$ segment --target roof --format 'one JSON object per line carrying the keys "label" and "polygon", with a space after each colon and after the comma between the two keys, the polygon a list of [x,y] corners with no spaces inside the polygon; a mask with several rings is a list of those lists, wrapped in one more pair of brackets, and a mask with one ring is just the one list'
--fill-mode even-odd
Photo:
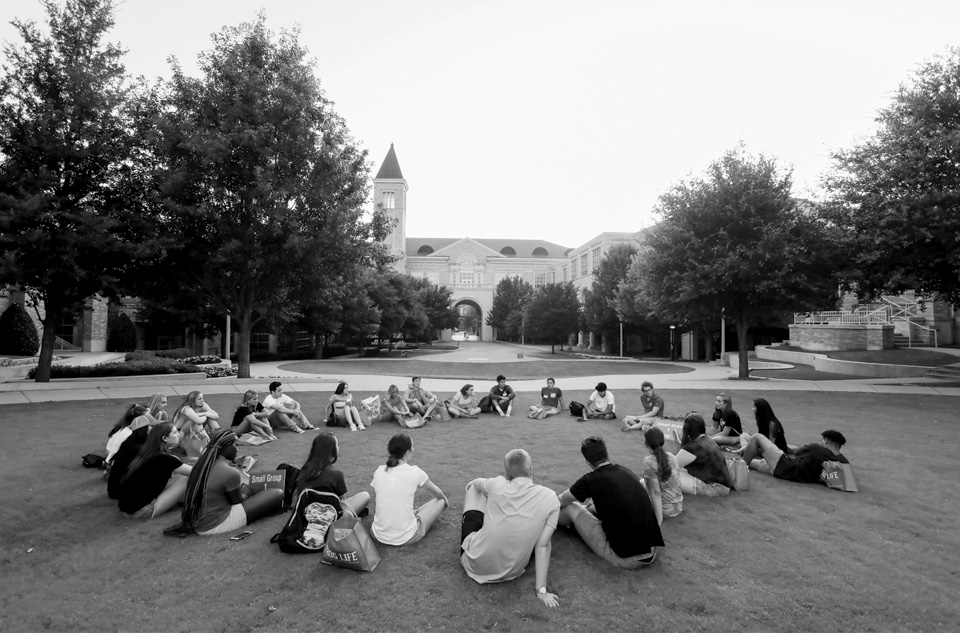
{"label": "roof", "polygon": [[[499,253],[506,247],[512,247],[516,254],[510,257],[543,257],[557,259],[564,258],[571,249],[564,246],[543,240],[529,239],[511,239],[497,238],[493,239],[477,238],[467,238],[476,242]],[[406,242],[406,256],[417,256],[419,250],[424,246],[429,246],[435,252],[466,238],[437,238],[407,237]],[[546,250],[546,255],[534,255],[534,251],[538,249]]]}
{"label": "roof", "polygon": [[390,148],[375,178],[378,179],[404,179],[392,142]]}

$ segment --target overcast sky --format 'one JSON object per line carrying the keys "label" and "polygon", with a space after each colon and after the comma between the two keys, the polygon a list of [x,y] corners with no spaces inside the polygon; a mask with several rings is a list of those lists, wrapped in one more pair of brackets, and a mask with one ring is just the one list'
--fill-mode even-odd
{"label": "overcast sky", "polygon": [[[210,34],[224,26],[252,20],[262,7],[274,31],[299,25],[326,92],[377,170],[392,142],[409,185],[407,236],[541,238],[572,247],[603,231],[634,231],[651,224],[657,197],[679,180],[697,173],[741,140],[750,151],[768,153],[794,169],[795,195],[816,197],[820,179],[829,167],[828,154],[871,132],[875,113],[920,63],[959,43],[960,1],[678,0],[670,2],[529,0],[460,2],[453,0],[256,1],[240,0],[127,0],[119,5],[112,38],[127,48],[126,66],[133,75],[169,76],[168,56],[176,56],[188,73],[195,74],[197,53],[210,48]],[[39,2],[4,3],[1,38],[16,41],[10,18],[43,19]]]}

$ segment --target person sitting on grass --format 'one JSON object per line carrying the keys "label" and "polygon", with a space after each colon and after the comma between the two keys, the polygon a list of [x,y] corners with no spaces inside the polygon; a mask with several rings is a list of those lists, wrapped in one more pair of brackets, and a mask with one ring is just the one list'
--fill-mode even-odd
{"label": "person sitting on grass", "polygon": [[663,418],[665,414],[664,410],[665,406],[663,398],[656,393],[652,383],[648,381],[644,381],[641,386],[641,404],[645,412],[640,415],[629,415],[624,417],[622,431],[645,430],[653,424],[653,418]]}
{"label": "person sitting on grass", "polygon": [[138,404],[131,404],[117,422],[108,433],[108,440],[106,444],[106,454],[105,462],[109,464],[113,462],[115,457],[121,446],[131,435],[134,430],[131,426],[134,420],[144,415],[147,410],[145,406]]}
{"label": "person sitting on grass", "polygon": [[560,507],[559,526],[573,528],[596,555],[615,566],[624,569],[638,569],[649,565],[656,560],[659,547],[664,546],[656,512],[645,489],[635,473],[624,467],[610,463],[605,443],[601,437],[589,437],[581,443],[580,451],[591,470],[558,496]]}
{"label": "person sitting on grass", "polygon": [[532,481],[532,461],[529,454],[521,449],[512,449],[504,458],[504,476],[474,479],[467,484],[461,527],[461,549],[460,562],[469,577],[480,584],[510,581],[523,575],[533,553],[535,560],[535,581],[536,595],[542,603],[551,608],[559,605],[558,596],[547,591],[547,578],[551,554],[551,538],[557,526],[560,508],[558,497],[553,491]]}
{"label": "person sitting on grass", "polygon": [[298,402],[294,400],[289,396],[283,393],[282,382],[274,381],[269,384],[270,395],[264,398],[263,409],[269,412],[268,420],[272,427],[285,429],[298,434],[306,430],[314,430],[318,428],[311,424]]}
{"label": "person sitting on grass", "polygon": [[169,416],[166,411],[168,402],[166,394],[157,393],[152,395],[147,405],[147,414],[154,418],[158,423],[161,422],[167,421]]}
{"label": "person sitting on grass", "polygon": [[535,419],[543,419],[550,416],[557,415],[563,408],[563,397],[562,390],[556,387],[554,378],[547,378],[546,384],[547,386],[541,389],[541,406],[531,405],[528,418]]}
{"label": "person sitting on grass", "polygon": [[163,534],[184,537],[194,533],[202,535],[213,535],[233,532],[261,518],[278,511],[283,502],[284,492],[277,488],[269,488],[251,495],[248,486],[242,483],[240,470],[230,464],[237,459],[237,435],[229,430],[223,430],[216,433],[205,448],[189,476],[180,523],[165,530]]}
{"label": "person sitting on grass", "polygon": [[476,419],[481,411],[480,407],[477,404],[474,387],[472,384],[465,384],[451,399],[447,408],[452,417],[457,418],[464,417],[462,418]]}
{"label": "person sitting on grass", "polygon": [[348,383],[341,381],[335,390],[334,394],[330,396],[328,407],[332,407],[332,411],[338,422],[349,427],[351,431],[365,430],[366,428],[363,423],[358,410],[353,404],[353,397],[350,391]]}
{"label": "person sitting on grass", "polygon": [[678,466],[683,470],[679,473],[682,492],[686,494],[720,497],[728,496],[733,486],[731,482],[723,453],[718,446],[706,433],[705,420],[697,413],[688,413],[684,420],[681,441],[681,448],[676,456]]}
{"label": "person sitting on grass", "polygon": [[506,378],[502,375],[498,375],[496,379],[498,383],[490,389],[489,396],[489,400],[491,407],[491,412],[496,412],[502,417],[509,417],[512,413],[512,405],[516,395],[512,387],[506,384]]}
{"label": "person sitting on grass", "polygon": [[180,432],[188,436],[203,436],[209,440],[209,435],[220,430],[219,419],[219,414],[210,407],[205,401],[203,393],[199,391],[192,391],[185,398],[172,417],[172,421]]}
{"label": "person sitting on grass", "polygon": [[242,397],[242,402],[234,414],[231,428],[238,437],[246,433],[251,433],[266,440],[274,440],[278,439],[268,421],[270,414],[259,401],[259,394],[254,390],[247,390]]}
{"label": "person sitting on grass", "polygon": [[577,420],[583,422],[592,419],[602,419],[609,420],[616,419],[615,404],[614,395],[607,389],[607,385],[603,382],[599,382],[596,386],[589,398],[582,417]]}
{"label": "person sitting on grass", "polygon": [[665,439],[662,430],[656,427],[651,427],[645,431],[644,436],[645,446],[651,454],[643,458],[642,465],[643,481],[652,502],[656,502],[659,497],[659,505],[655,504],[654,508],[657,513],[658,523],[662,523],[663,517],[677,517],[682,511],[683,494],[680,479],[680,468],[676,458],[673,454],[666,452],[663,447]]}
{"label": "person sitting on grass", "polygon": [[339,442],[335,435],[324,431],[314,438],[306,461],[300,470],[296,483],[296,495],[308,489],[335,494],[341,499],[341,508],[356,516],[362,515],[370,500],[370,493],[363,491],[348,498],[343,473],[332,466],[338,461],[339,449]]}
{"label": "person sitting on grass", "polygon": [[786,444],[784,428],[776,416],[767,400],[763,398],[754,399],[754,404],[753,408],[756,422],[759,433],[772,441],[784,454],[790,454],[794,451]]}
{"label": "person sitting on grass", "polygon": [[821,442],[809,444],[797,449],[793,455],[785,454],[769,438],[758,433],[743,439],[743,444],[739,453],[752,469],[778,478],[801,483],[819,483],[824,481],[822,462],[827,461],[835,461],[843,463],[849,463],[846,457],[840,453],[841,447],[847,442],[841,432],[826,429],[822,434]]}
{"label": "person sitting on grass", "polygon": [[438,398],[429,391],[421,386],[422,380],[419,376],[414,376],[404,395],[404,400],[409,410],[415,413],[419,413],[425,418],[429,418],[437,407],[439,403]]}
{"label": "person sitting on grass", "polygon": [[712,419],[716,432],[709,435],[714,442],[722,446],[731,446],[735,447],[740,445],[739,437],[742,432],[742,425],[739,415],[732,409],[732,397],[725,393],[719,393],[715,400],[715,408]]}
{"label": "person sitting on grass", "polygon": [[383,402],[383,408],[387,410],[381,415],[380,421],[394,421],[404,428],[409,428],[409,421],[417,415],[408,407],[406,400],[396,385],[389,385],[387,395]]}
{"label": "person sitting on grass", "polygon": [[192,468],[170,453],[170,449],[178,445],[180,440],[180,434],[171,422],[164,422],[150,427],[147,437],[121,479],[117,496],[119,510],[134,518],[152,518],[162,515],[183,500],[187,485],[187,480]]}
{"label": "person sitting on grass", "polygon": [[[378,466],[371,483],[375,493],[376,501],[372,532],[379,542],[389,545],[398,546],[415,543],[424,538],[443,510],[450,505],[443,491],[430,481],[426,473],[418,467],[408,463],[413,454],[413,442],[407,434],[399,434],[392,437],[388,444],[389,456],[385,465]],[[414,509],[414,500],[416,493],[421,487],[435,498]]]}

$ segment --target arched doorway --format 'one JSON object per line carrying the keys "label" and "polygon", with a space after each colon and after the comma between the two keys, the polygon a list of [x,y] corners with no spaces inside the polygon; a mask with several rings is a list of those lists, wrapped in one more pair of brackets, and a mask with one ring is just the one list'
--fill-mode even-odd
{"label": "arched doorway", "polygon": [[461,340],[480,340],[482,333],[482,310],[478,304],[471,300],[462,300],[455,305],[458,315],[457,327],[454,331],[454,338]]}

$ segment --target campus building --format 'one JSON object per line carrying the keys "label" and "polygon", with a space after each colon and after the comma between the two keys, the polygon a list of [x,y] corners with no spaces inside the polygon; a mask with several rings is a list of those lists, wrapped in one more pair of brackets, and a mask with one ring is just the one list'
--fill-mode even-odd
{"label": "campus building", "polygon": [[[374,204],[379,205],[394,223],[394,229],[385,242],[395,259],[394,267],[399,272],[424,279],[452,290],[454,303],[460,315],[460,322],[456,332],[444,332],[444,338],[460,337],[493,340],[496,334],[484,321],[492,306],[497,284],[506,277],[520,277],[537,289],[548,283],[571,282],[581,295],[592,285],[594,270],[611,246],[626,242],[638,243],[639,232],[622,233],[614,232],[602,233],[580,246],[573,248],[538,239],[447,237],[411,237],[406,234],[408,206],[407,202],[408,182],[404,177],[392,143],[374,179]],[[595,345],[595,340],[581,333],[573,343],[581,345]]]}

